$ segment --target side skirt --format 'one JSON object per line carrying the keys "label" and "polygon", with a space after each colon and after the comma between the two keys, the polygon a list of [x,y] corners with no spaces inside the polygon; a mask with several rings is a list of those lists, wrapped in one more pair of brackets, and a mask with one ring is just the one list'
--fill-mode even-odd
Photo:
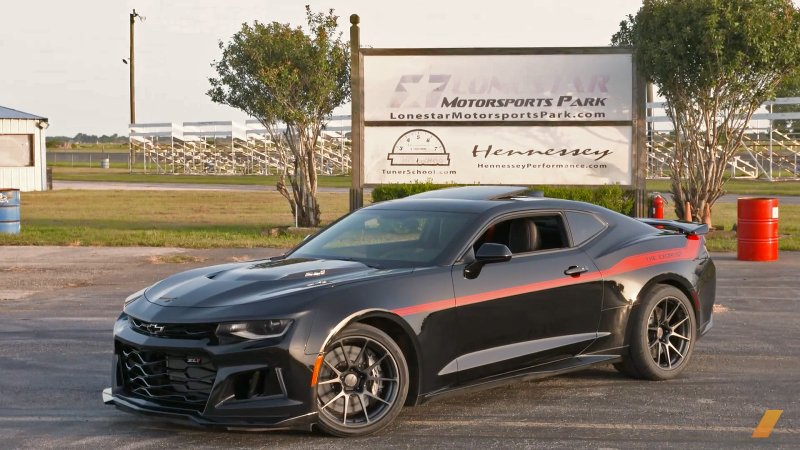
{"label": "side skirt", "polygon": [[514,382],[534,380],[577,371],[593,365],[617,362],[622,360],[620,355],[598,354],[594,355],[583,355],[570,357],[540,365],[474,381],[468,384],[453,388],[449,388],[421,395],[417,404],[425,403],[452,395],[462,394],[462,393],[489,389]]}

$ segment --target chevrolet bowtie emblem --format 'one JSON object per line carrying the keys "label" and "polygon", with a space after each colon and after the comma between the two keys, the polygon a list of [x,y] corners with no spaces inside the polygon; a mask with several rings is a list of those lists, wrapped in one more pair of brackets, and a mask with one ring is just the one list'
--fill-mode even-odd
{"label": "chevrolet bowtie emblem", "polygon": [[166,327],[158,324],[147,324],[146,327],[147,331],[152,334],[158,334],[163,332],[165,328]]}

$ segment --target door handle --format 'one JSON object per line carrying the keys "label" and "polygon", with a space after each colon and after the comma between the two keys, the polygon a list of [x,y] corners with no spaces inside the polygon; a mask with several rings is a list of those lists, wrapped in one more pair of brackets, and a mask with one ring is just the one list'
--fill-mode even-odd
{"label": "door handle", "polygon": [[564,272],[564,274],[570,276],[577,276],[581,274],[582,273],[588,272],[589,269],[583,266],[574,266],[574,265],[567,268]]}

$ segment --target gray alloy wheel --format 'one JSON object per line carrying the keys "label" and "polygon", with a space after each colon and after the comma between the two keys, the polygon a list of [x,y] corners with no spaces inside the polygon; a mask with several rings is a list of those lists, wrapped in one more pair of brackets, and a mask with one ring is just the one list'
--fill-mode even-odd
{"label": "gray alloy wheel", "polygon": [[316,394],[320,428],[327,433],[342,437],[367,435],[384,428],[399,414],[408,393],[408,368],[402,351],[392,339],[379,329],[362,324],[352,324],[338,334],[326,348],[317,379]]}
{"label": "gray alloy wheel", "polygon": [[684,293],[675,287],[666,285],[658,285],[645,295],[637,309],[632,313],[629,355],[614,367],[632,377],[654,380],[664,380],[673,378],[680,374],[688,364],[692,353],[696,336],[696,321],[693,307]]}

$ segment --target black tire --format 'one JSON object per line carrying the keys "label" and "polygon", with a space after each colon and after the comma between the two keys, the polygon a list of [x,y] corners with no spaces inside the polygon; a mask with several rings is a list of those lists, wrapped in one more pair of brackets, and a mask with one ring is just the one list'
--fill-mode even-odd
{"label": "black tire", "polygon": [[630,336],[629,354],[620,362],[613,364],[615,368],[626,375],[636,378],[652,380],[665,380],[675,378],[686,368],[690,360],[697,334],[695,315],[692,305],[684,293],[675,287],[667,285],[656,285],[642,298],[641,303],[632,313],[629,324]]}
{"label": "black tire", "polygon": [[315,398],[319,414],[318,425],[323,432],[340,437],[366,436],[387,427],[400,412],[408,394],[409,378],[408,367],[402,351],[392,338],[379,329],[364,324],[356,323],[345,328],[333,338],[325,349],[324,360],[319,372]]}

